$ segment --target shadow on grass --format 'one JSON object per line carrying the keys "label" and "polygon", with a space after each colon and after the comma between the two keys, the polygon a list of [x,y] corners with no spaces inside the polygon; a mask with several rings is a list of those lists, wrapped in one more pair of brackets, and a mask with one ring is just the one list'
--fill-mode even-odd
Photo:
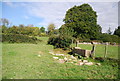
{"label": "shadow on grass", "polygon": [[120,60],[119,59],[111,58],[107,57],[107,58],[100,57],[96,57],[95,60],[103,62],[105,61],[116,62],[120,62]]}

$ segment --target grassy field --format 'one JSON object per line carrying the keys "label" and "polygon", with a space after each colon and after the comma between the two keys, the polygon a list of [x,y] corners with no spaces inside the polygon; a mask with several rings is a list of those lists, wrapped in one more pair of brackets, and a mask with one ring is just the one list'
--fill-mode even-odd
{"label": "grassy field", "polygon": [[[107,48],[107,53],[106,57],[113,58],[114,59],[118,59],[118,46],[116,46],[108,45]],[[95,53],[96,55],[94,56],[99,57],[104,57],[105,51],[105,45],[96,45]],[[92,49],[92,45],[87,44],[89,45],[82,44],[77,45],[83,49],[93,50]]]}
{"label": "grassy field", "polygon": [[[48,52],[50,51],[54,51],[53,46],[49,45],[47,45],[47,42],[48,38],[46,37],[41,37],[40,39],[44,40],[41,43],[37,44],[2,44],[2,78],[5,79],[116,79],[118,75],[118,67],[117,63],[108,62],[110,63],[100,62],[101,66],[94,65],[90,66],[84,65],[82,66],[74,65],[70,63],[64,63],[62,64],[55,61],[57,60],[54,60],[52,55]],[[109,46],[108,49],[108,55],[106,56],[111,57],[117,59],[118,51],[118,47],[116,46]],[[96,56],[100,56],[102,57],[104,53],[104,46],[102,45],[97,45],[96,48]],[[91,45],[78,45],[82,48],[87,49],[91,49]],[[39,57],[37,56],[40,55]],[[65,51],[64,53],[66,53]]]}

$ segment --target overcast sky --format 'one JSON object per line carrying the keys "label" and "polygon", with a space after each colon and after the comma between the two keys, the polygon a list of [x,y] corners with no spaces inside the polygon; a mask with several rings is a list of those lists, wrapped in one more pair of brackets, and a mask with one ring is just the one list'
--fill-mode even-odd
{"label": "overcast sky", "polygon": [[[83,2],[3,2],[2,5],[2,16],[3,18],[7,18],[12,24],[13,25],[26,24],[24,25],[33,24],[35,26],[41,27],[42,26],[46,28],[50,23],[54,23],[56,27],[57,28],[58,28],[63,24],[64,24],[63,20],[65,17],[66,12],[67,10],[75,5],[78,5],[76,6],[83,4]],[[107,31],[109,27],[110,27],[113,32],[118,25],[118,3],[116,2],[90,2],[87,4],[90,4],[92,8],[96,11],[98,16],[97,21],[98,19],[98,24],[102,26],[102,31],[105,32]]]}

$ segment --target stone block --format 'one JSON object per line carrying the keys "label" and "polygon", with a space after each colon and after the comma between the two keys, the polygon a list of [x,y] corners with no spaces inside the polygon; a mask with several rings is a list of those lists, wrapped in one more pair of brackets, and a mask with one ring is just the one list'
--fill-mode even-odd
{"label": "stone block", "polygon": [[84,57],[89,57],[91,53],[91,50],[88,50],[82,49],[78,47],[74,47],[72,51],[74,53],[76,53]]}

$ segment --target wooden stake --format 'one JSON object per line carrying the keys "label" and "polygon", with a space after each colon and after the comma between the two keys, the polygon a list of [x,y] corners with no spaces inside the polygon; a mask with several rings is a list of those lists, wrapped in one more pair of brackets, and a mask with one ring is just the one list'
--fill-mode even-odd
{"label": "wooden stake", "polygon": [[108,43],[106,43],[105,47],[105,51],[104,58],[106,58],[107,54],[107,47]]}
{"label": "wooden stake", "polygon": [[78,47],[78,44],[76,40],[76,47]]}
{"label": "wooden stake", "polygon": [[93,55],[94,53],[93,59],[95,59],[95,53],[96,45],[94,43],[94,51]]}
{"label": "wooden stake", "polygon": [[72,44],[71,48],[73,49],[73,38],[72,40]]}
{"label": "wooden stake", "polygon": [[95,46],[94,42],[92,42],[90,43],[94,46],[92,46],[91,55],[92,59],[95,59],[95,52],[96,44]]}

